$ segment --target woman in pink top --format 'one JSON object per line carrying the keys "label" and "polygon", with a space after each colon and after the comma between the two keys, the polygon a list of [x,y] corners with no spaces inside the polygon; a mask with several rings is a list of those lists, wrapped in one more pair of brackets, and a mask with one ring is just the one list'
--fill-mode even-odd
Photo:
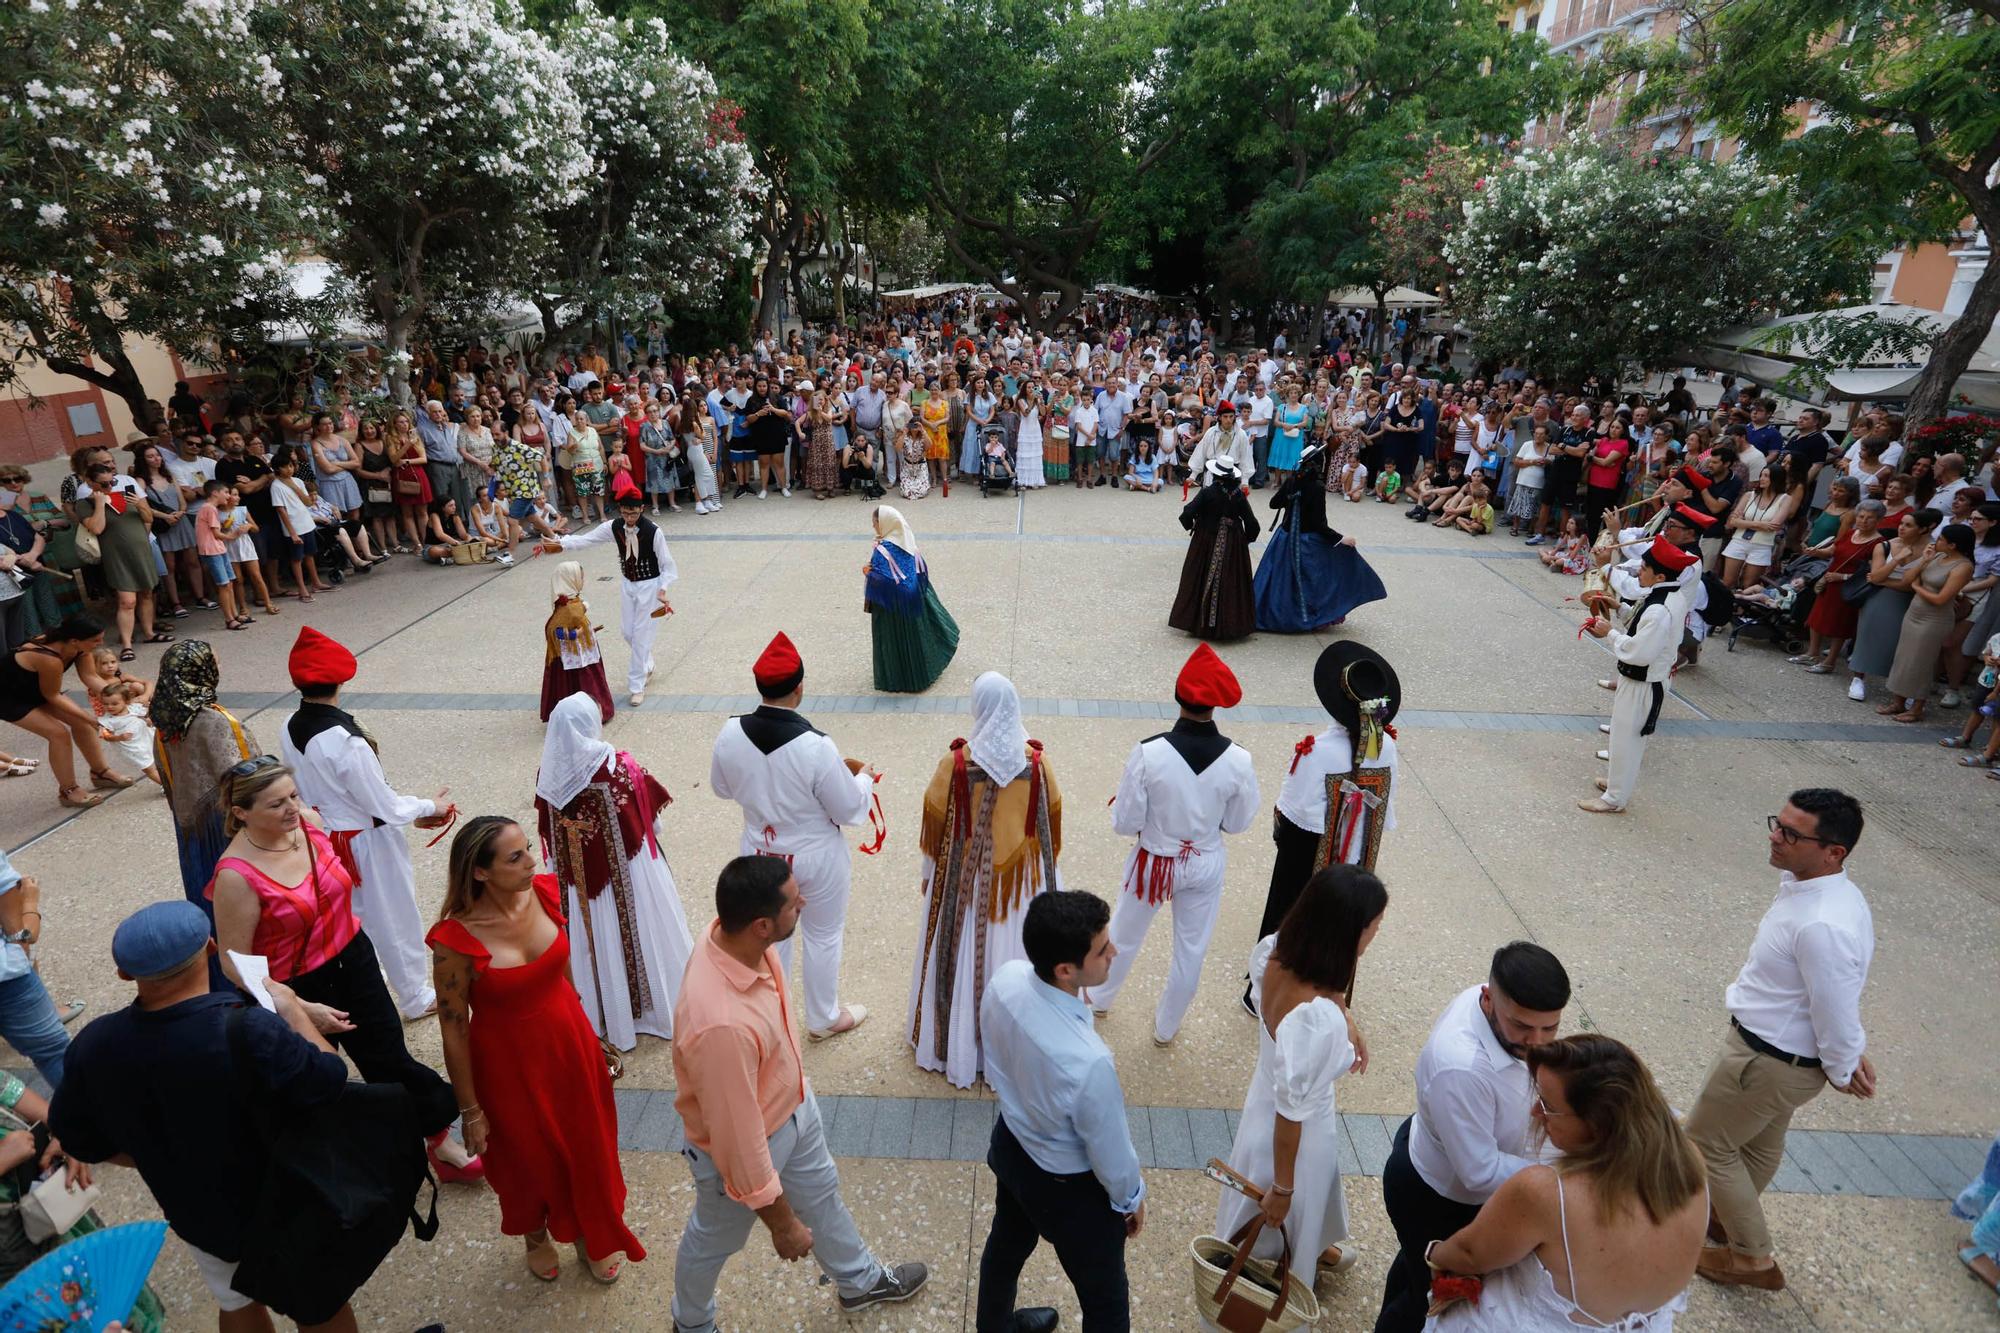
{"label": "woman in pink top", "polygon": [[1603,512],[1618,505],[1622,494],[1625,463],[1631,451],[1628,429],[1623,419],[1613,417],[1605,435],[1595,440],[1587,457],[1585,481],[1587,493],[1584,512],[1588,537],[1594,542],[1601,528]]}
{"label": "woman in pink top", "polygon": [[344,847],[323,831],[303,809],[291,770],[274,755],[262,755],[227,768],[220,781],[217,804],[224,812],[224,831],[231,835],[209,887],[223,969],[238,986],[246,984],[232,955],[260,956],[269,968],[268,990],[293,992],[316,1028],[351,1059],[367,1083],[399,1083],[409,1090],[441,1181],[478,1181],[484,1167],[445,1134],[458,1112],[452,1089],[436,1071],[412,1058],[404,1042],[401,1018],[389,995],[376,955],[353,912],[354,866]]}

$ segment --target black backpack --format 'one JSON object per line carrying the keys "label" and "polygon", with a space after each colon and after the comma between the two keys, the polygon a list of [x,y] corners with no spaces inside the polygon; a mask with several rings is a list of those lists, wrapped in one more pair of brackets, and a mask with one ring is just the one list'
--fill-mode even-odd
{"label": "black backpack", "polygon": [[[305,1326],[328,1322],[368,1280],[401,1239],[407,1224],[426,1243],[437,1234],[437,1183],[430,1170],[417,1108],[409,1091],[400,1085],[349,1082],[338,1097],[314,1107],[277,1114],[251,1084],[244,1009],[237,1009],[227,1019],[231,1058],[269,1160],[247,1223],[245,1252],[230,1285],[238,1292]],[[428,1216],[419,1216],[416,1200],[425,1181],[432,1185]]]}
{"label": "black backpack", "polygon": [[1706,603],[1699,613],[1702,619],[1713,629],[1729,625],[1734,617],[1736,609],[1736,597],[1714,573],[1704,572],[1701,581],[1706,593]]}

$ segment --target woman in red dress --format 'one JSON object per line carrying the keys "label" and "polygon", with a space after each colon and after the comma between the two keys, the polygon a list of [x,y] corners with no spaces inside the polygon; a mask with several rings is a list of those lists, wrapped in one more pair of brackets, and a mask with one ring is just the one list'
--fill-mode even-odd
{"label": "woman in red dress", "polygon": [[604,1058],[573,984],[559,890],[552,876],[539,876],[527,836],[516,822],[496,815],[472,819],[453,839],[444,911],[430,934],[445,1060],[461,1111],[468,1150],[485,1153],[486,1177],[501,1200],[502,1232],[525,1237],[527,1268],[541,1281],[558,1277],[557,1242],[573,1243],[593,1278],[606,1285],[618,1279],[624,1260],[643,1261],[646,1251],[622,1220],[626,1189],[617,1155],[615,1106]]}
{"label": "woman in red dress", "polygon": [[1880,499],[1864,499],[1857,505],[1849,531],[1836,536],[1828,566],[1806,621],[1811,636],[1806,653],[1790,660],[1796,663],[1810,663],[1806,669],[1813,674],[1828,674],[1842,644],[1855,635],[1861,603],[1847,600],[1841,586],[1850,578],[1867,579],[1873,548],[1889,535],[1879,528],[1886,506]]}

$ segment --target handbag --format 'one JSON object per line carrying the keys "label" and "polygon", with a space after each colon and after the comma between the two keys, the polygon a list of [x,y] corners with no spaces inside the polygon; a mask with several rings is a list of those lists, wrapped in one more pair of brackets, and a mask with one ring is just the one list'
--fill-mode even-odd
{"label": "handbag", "polygon": [[424,485],[420,478],[403,474],[399,472],[395,479],[395,493],[400,496],[419,496],[423,493]]}
{"label": "handbag", "polygon": [[1850,574],[1839,585],[1842,598],[1850,605],[1861,605],[1881,586],[1872,582],[1864,575]]}
{"label": "handbag", "polygon": [[[399,1084],[347,1083],[336,1098],[309,1108],[279,1110],[255,1090],[245,1025],[247,1012],[239,1007],[227,1016],[227,1034],[236,1080],[269,1158],[244,1229],[245,1250],[231,1284],[235,1290],[302,1324],[325,1323],[366,1283],[408,1229],[426,1243],[437,1235],[437,1186],[426,1157],[420,1111],[410,1090]],[[428,1215],[419,1215],[418,1198],[426,1181],[431,1187]]]}
{"label": "handbag", "polygon": [[1266,1222],[1260,1212],[1227,1241],[1213,1236],[1198,1236],[1189,1243],[1196,1303],[1202,1318],[1230,1333],[1291,1333],[1316,1323],[1322,1310],[1311,1288],[1290,1271],[1292,1256],[1288,1238],[1278,1261],[1251,1258],[1251,1251]]}
{"label": "handbag", "polygon": [[391,504],[392,494],[389,487],[371,485],[364,490],[364,501],[373,504]]}
{"label": "handbag", "polygon": [[102,1192],[96,1183],[80,1188],[70,1188],[65,1171],[59,1170],[33,1184],[22,1198],[19,1205],[24,1231],[29,1241],[39,1244],[66,1233],[93,1207]]}
{"label": "handbag", "polygon": [[486,559],[486,544],[480,540],[473,540],[454,544],[450,548],[451,562],[456,565],[465,565],[482,564]]}

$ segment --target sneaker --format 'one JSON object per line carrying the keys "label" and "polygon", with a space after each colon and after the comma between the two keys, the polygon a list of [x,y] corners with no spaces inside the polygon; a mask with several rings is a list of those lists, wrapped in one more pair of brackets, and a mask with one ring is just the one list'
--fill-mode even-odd
{"label": "sneaker", "polygon": [[1956,708],[1963,705],[1964,700],[1960,692],[1954,689],[1947,689],[1939,699],[1939,706],[1943,708]]}
{"label": "sneaker", "polygon": [[755,492],[755,498],[762,500],[769,498],[767,489],[761,489]]}
{"label": "sneaker", "polygon": [[789,498],[792,494],[791,488],[788,485],[781,488],[781,497]]}
{"label": "sneaker", "polygon": [[1528,538],[1524,543],[1525,546],[1532,547],[1540,546],[1546,543],[1544,536],[1540,534],[1537,534]]}
{"label": "sneaker", "polygon": [[915,1294],[928,1282],[929,1270],[922,1262],[906,1262],[885,1269],[875,1285],[867,1291],[851,1297],[845,1295],[839,1296],[839,1305],[843,1311],[854,1312],[879,1304],[906,1300]]}
{"label": "sneaker", "polygon": [[1849,698],[1856,701],[1864,701],[1866,696],[1865,684],[1863,678],[1857,676],[1851,679],[1847,692]]}
{"label": "sneaker", "polygon": [[514,563],[514,558],[509,554],[503,553],[497,556],[497,563],[504,567],[511,567]]}

